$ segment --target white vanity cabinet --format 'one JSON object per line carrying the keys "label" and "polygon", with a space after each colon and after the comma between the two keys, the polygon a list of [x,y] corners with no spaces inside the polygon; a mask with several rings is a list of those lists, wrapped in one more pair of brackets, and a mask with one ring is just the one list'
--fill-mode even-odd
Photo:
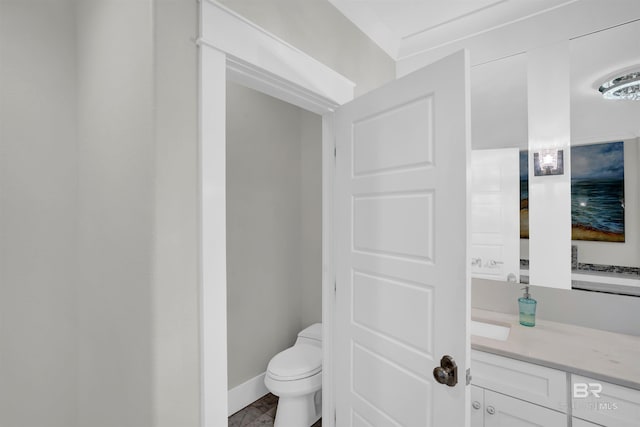
{"label": "white vanity cabinet", "polygon": [[472,398],[471,421],[471,427],[533,427],[542,425],[546,427],[567,427],[567,418],[566,414],[552,410],[496,392],[472,385],[471,394]]}
{"label": "white vanity cabinet", "polygon": [[565,372],[513,359],[479,351],[472,349],[471,356],[472,383],[477,386],[510,396],[560,412],[567,412],[567,376]]}
{"label": "white vanity cabinet", "polygon": [[472,383],[471,388],[471,427],[517,427],[522,426],[571,427],[640,427],[640,390],[633,389],[586,377],[472,349],[471,356]]}
{"label": "white vanity cabinet", "polygon": [[566,427],[568,423],[567,416],[567,376],[564,372],[487,353],[472,350],[471,427],[523,427],[527,426]]}
{"label": "white vanity cabinet", "polygon": [[579,419],[591,422],[596,424],[582,424],[574,422],[573,426],[590,425],[599,425],[609,427],[640,427],[640,391],[594,379],[575,375],[571,376],[573,403],[572,407],[574,420]]}
{"label": "white vanity cabinet", "polygon": [[473,427],[484,427],[484,416],[485,412],[484,399],[484,389],[479,387],[472,384],[471,387],[471,406],[470,417],[471,421],[470,426]]}

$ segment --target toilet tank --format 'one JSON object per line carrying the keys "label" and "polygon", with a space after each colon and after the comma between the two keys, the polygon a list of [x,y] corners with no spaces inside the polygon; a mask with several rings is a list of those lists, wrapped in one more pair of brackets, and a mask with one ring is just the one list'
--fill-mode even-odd
{"label": "toilet tank", "polygon": [[299,332],[297,337],[296,344],[301,344],[301,343],[322,347],[322,323],[315,323]]}

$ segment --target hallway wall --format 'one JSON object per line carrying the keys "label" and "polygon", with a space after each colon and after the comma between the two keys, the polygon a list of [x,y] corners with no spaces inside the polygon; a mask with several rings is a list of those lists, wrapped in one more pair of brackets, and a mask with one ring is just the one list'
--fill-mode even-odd
{"label": "hallway wall", "polygon": [[66,427],[75,425],[76,335],[76,228],[78,195],[77,174],[75,35],[74,5],[72,1],[3,0],[0,4],[0,425],[15,427]]}
{"label": "hallway wall", "polygon": [[118,0],[3,0],[0,4],[0,379],[0,425],[14,427],[137,426],[198,426],[200,418],[200,379],[197,259],[198,238],[197,231],[197,49],[193,40],[197,31],[197,2],[160,0],[125,2]]}
{"label": "hallway wall", "polygon": [[138,427],[152,424],[152,377],[153,357],[151,343],[151,316],[152,288],[154,156],[153,109],[153,1],[122,2],[111,0],[94,0],[77,2],[78,140],[79,144],[78,161],[79,202],[78,208],[78,340],[77,425],[99,427]]}

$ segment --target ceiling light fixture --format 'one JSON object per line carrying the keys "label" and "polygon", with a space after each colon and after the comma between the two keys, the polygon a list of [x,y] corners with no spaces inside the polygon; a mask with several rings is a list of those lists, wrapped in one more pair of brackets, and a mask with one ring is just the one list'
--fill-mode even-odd
{"label": "ceiling light fixture", "polygon": [[620,99],[635,100],[640,100],[640,71],[634,71],[626,74],[609,79],[600,86],[599,89],[605,99],[609,99],[616,100]]}

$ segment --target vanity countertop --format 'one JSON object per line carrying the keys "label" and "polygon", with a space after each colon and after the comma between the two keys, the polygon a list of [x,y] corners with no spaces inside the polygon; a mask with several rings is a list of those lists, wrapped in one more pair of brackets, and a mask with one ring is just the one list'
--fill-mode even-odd
{"label": "vanity countertop", "polygon": [[506,342],[472,335],[471,340],[472,349],[478,350],[553,368],[635,389],[640,390],[640,337],[610,332],[567,324],[537,319],[535,327],[521,326],[517,315],[501,313],[478,309],[472,309],[472,319],[497,324],[508,324],[511,328]]}

